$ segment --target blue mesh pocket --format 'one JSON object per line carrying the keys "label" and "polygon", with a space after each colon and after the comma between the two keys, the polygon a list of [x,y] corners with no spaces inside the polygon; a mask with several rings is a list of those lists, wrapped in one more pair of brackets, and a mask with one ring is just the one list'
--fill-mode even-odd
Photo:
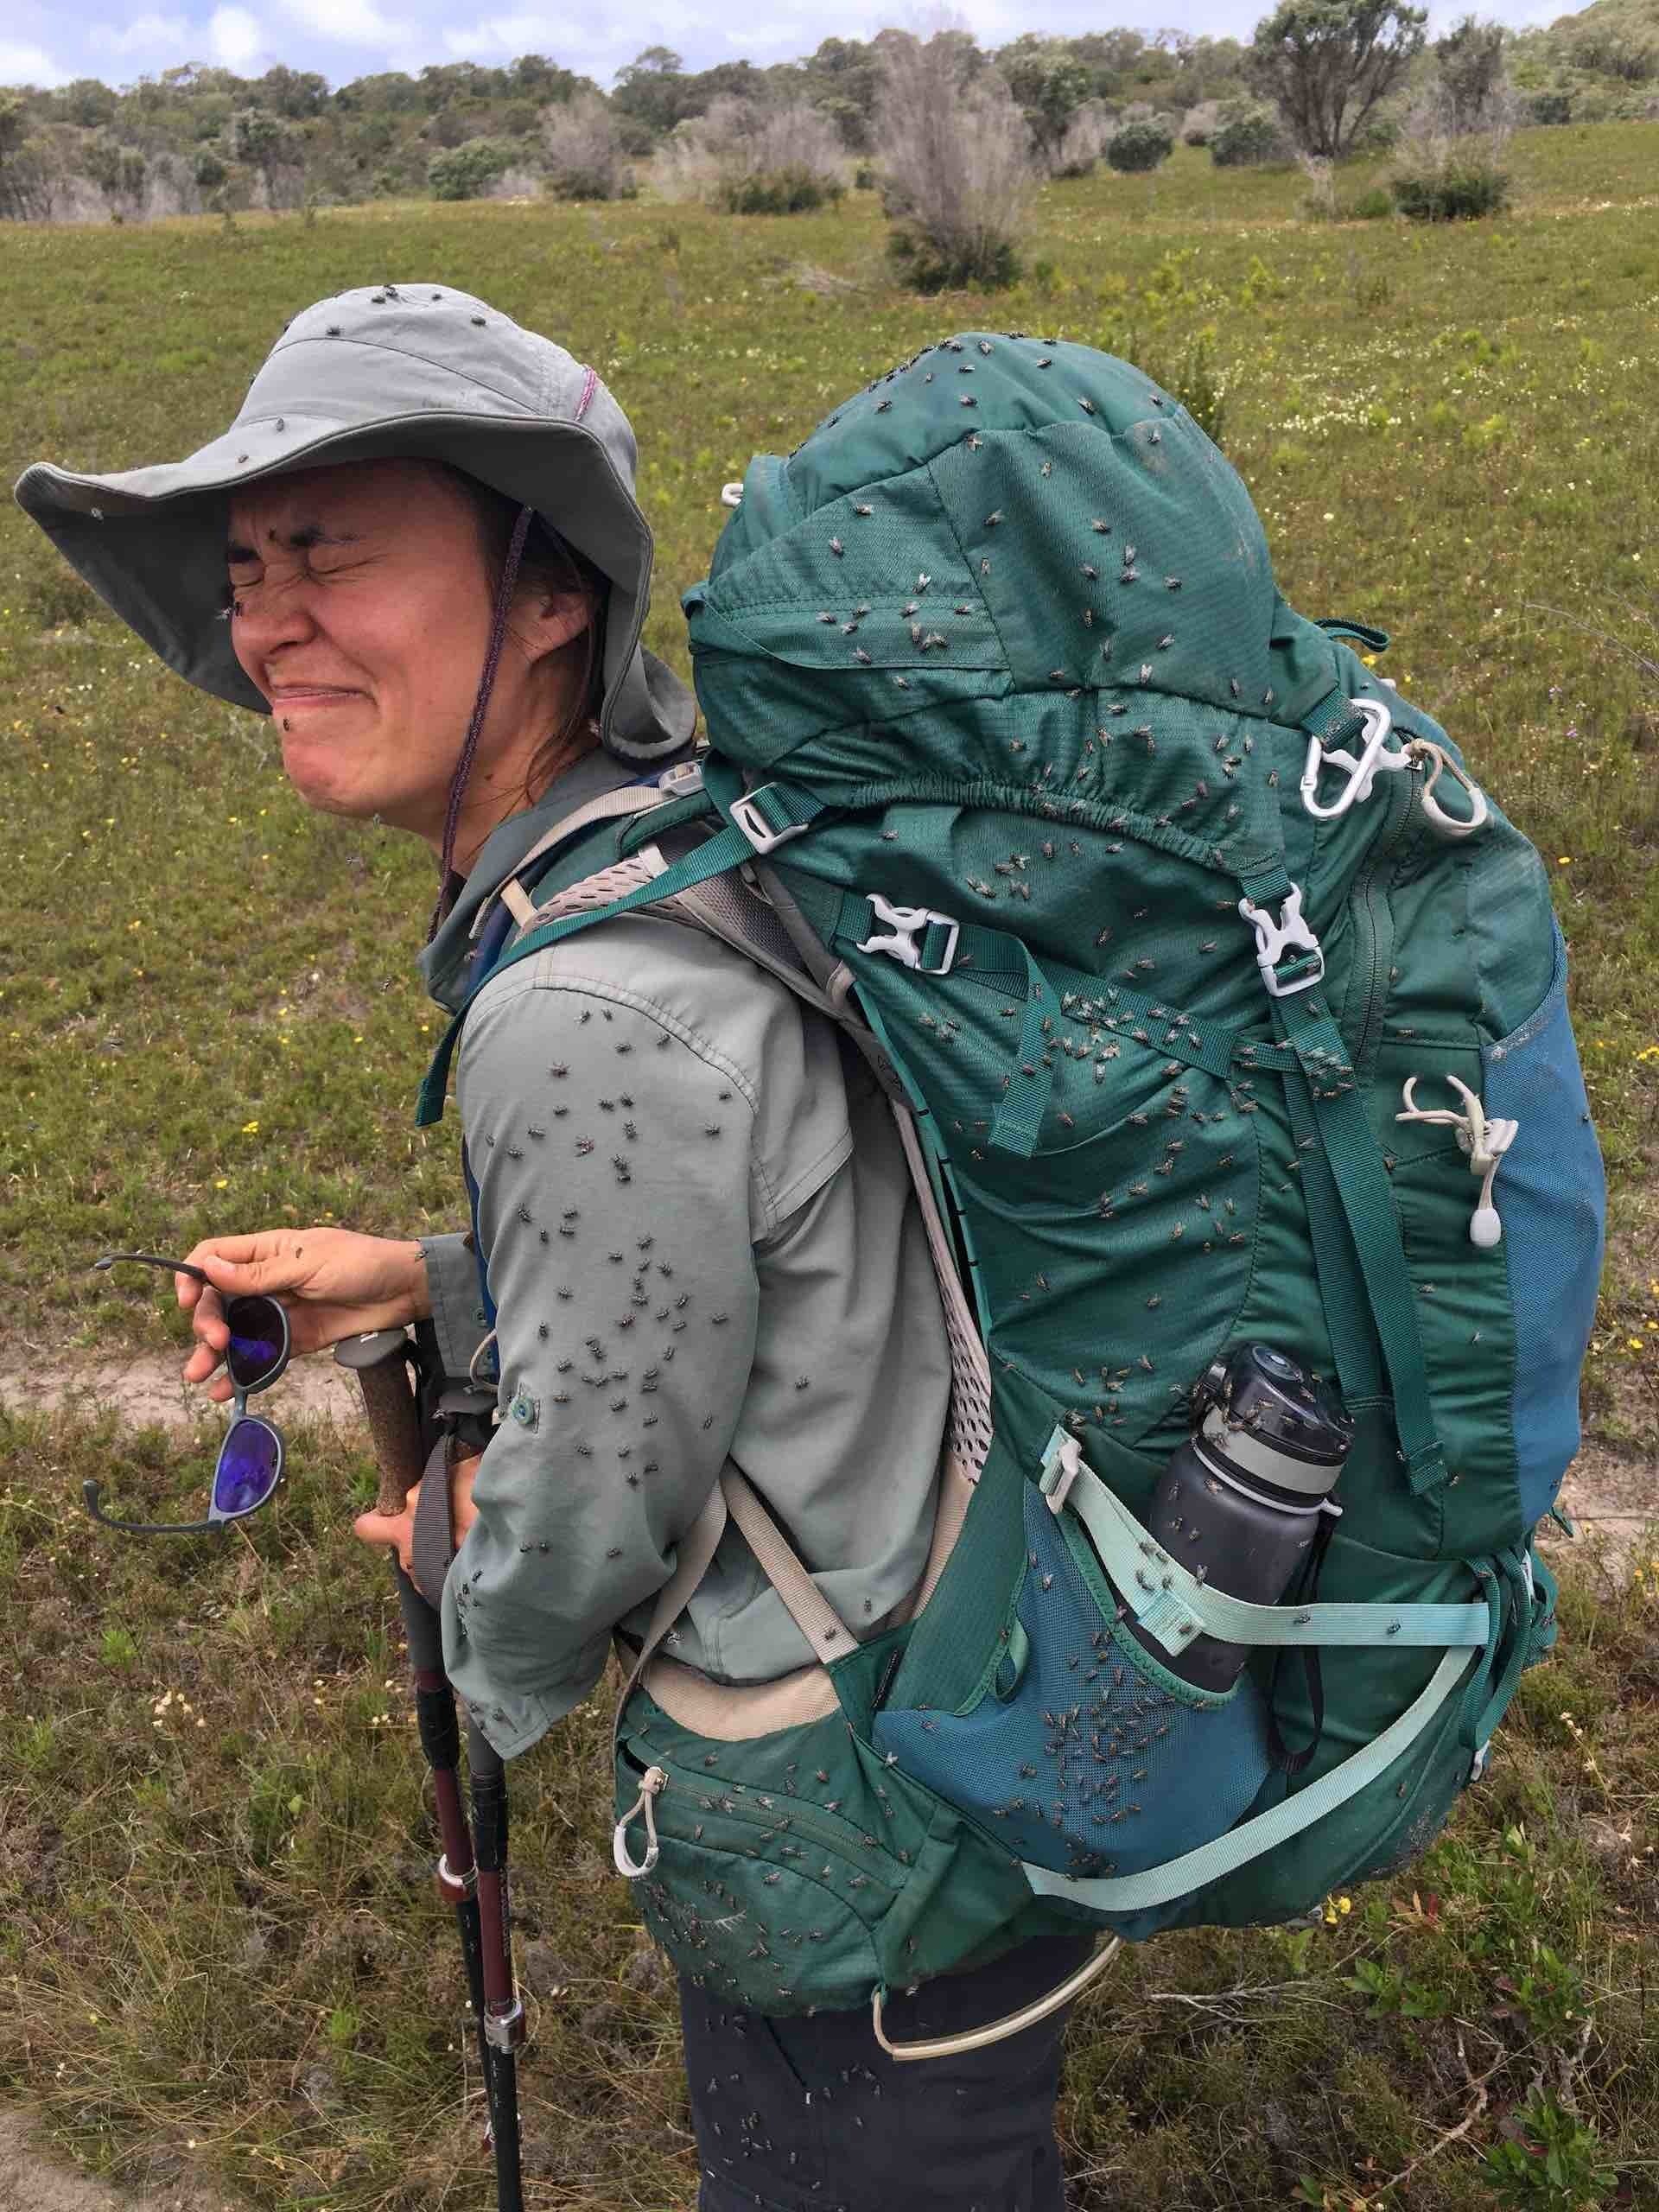
{"label": "blue mesh pocket", "polygon": [[1252,1804],[1270,1771],[1265,1703],[1248,1673],[1226,1696],[1209,1696],[1160,1668],[1116,1619],[1116,1603],[1082,1531],[1067,1514],[1056,1519],[1034,1484],[1025,1485],[1027,1564],[999,1665],[971,1702],[958,1713],[885,1708],[874,1717],[874,1742],[909,1775],[969,1814],[1014,1854],[1054,1871],[1081,1876],[1144,1872],[1205,1843],[1230,1828]]}
{"label": "blue mesh pocket", "polygon": [[1502,1220],[1516,1345],[1512,1416],[1520,1508],[1529,1527],[1548,1510],[1580,1441],[1578,1382],[1595,1314],[1605,1230],[1605,1179],[1567,1007],[1565,945],[1557,930],[1554,980],[1542,1006],[1518,1031],[1483,1050],[1484,1102],[1488,1115],[1516,1120],[1519,1126],[1496,1179],[1495,1201]]}

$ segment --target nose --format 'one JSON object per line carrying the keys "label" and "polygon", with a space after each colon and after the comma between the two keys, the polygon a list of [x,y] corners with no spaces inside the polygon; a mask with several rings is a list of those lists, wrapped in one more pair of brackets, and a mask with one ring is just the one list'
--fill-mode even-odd
{"label": "nose", "polygon": [[235,592],[231,626],[233,651],[245,672],[259,690],[268,691],[270,680],[276,673],[269,664],[285,647],[308,644],[319,635],[319,627],[306,586],[298,581],[283,587],[267,582]]}

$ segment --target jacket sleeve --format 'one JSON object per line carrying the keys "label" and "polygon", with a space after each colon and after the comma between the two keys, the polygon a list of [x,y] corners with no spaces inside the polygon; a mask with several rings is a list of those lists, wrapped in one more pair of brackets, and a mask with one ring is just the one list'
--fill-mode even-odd
{"label": "jacket sleeve", "polygon": [[457,1092],[480,1196],[479,1226],[498,1316],[500,1421],[484,1452],[474,1491],[479,1515],[446,1579],[442,1606],[446,1666],[491,1740],[505,1756],[525,1750],[588,1694],[603,1670],[612,1626],[659,1589],[725,1459],[742,1406],[756,1343],[757,1281],[752,1243],[753,1092],[714,1046],[634,992],[550,979],[529,962],[483,998],[468,1023],[457,1069]]}
{"label": "jacket sleeve", "polygon": [[463,1382],[486,1332],[485,1317],[480,1300],[477,1263],[468,1231],[431,1235],[417,1239],[425,1260],[428,1288],[437,1346],[445,1376]]}

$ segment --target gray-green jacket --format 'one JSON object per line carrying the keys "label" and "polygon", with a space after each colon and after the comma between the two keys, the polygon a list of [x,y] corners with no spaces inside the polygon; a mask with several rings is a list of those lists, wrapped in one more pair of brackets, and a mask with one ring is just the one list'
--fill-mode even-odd
{"label": "gray-green jacket", "polygon": [[[950,1384],[948,1344],[924,1232],[886,1100],[832,1027],[734,950],[683,925],[645,914],[614,918],[515,966],[486,988],[468,1020],[456,1063],[455,1093],[480,1194],[480,1226],[498,1313],[499,1422],[477,1475],[478,1518],[449,1571],[442,1606],[447,1667],[504,1755],[524,1751],[594,1688],[618,1623],[640,1635],[684,1533],[728,1456],[749,1478],[842,1615],[855,1623],[881,1618],[918,1580],[926,1555]],[[674,1656],[727,1681],[761,1681],[809,1662],[811,1653],[732,1526],[676,1634]],[[451,1011],[465,995],[467,936],[479,904],[546,829],[630,772],[595,752],[493,836],[422,967],[433,997]],[[484,1332],[474,1257],[459,1236],[423,1239],[445,1365],[463,1373]]]}

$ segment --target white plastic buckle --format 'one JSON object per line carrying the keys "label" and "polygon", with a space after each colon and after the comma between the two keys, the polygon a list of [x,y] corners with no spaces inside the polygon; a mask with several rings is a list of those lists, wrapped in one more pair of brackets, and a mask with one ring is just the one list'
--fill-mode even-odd
{"label": "white plastic buckle", "polygon": [[[1238,902],[1238,912],[1254,928],[1256,937],[1256,962],[1268,994],[1276,998],[1294,995],[1316,986],[1324,977],[1325,965],[1321,944],[1301,916],[1302,887],[1294,885],[1281,903],[1280,918],[1275,921],[1268,909],[1246,897]],[[1314,957],[1314,965],[1307,974],[1287,980],[1277,974],[1277,963],[1287,951],[1307,951]]]}
{"label": "white plastic buckle", "polygon": [[[1306,810],[1317,820],[1334,820],[1371,795],[1376,774],[1383,770],[1407,770],[1413,764],[1406,750],[1385,750],[1392,728],[1391,710],[1382,701],[1358,697],[1349,702],[1365,723],[1363,741],[1357,758],[1344,748],[1325,749],[1319,736],[1311,737],[1299,787]],[[1318,791],[1322,772],[1329,765],[1348,771],[1347,780],[1329,804],[1319,802]]]}
{"label": "white plastic buckle", "polygon": [[1061,1440],[1046,1463],[1039,1485],[1051,1513],[1058,1516],[1064,1509],[1070,1492],[1082,1469],[1082,1443],[1076,1436],[1067,1435]]}
{"label": "white plastic buckle", "polygon": [[734,800],[730,809],[731,818],[742,830],[755,852],[765,855],[804,832],[810,824],[793,824],[774,830],[768,827],[755,804],[756,794],[752,792]]}
{"label": "white plastic buckle", "polygon": [[[894,906],[880,894],[868,894],[870,905],[878,919],[890,925],[892,935],[874,935],[860,944],[857,949],[863,952],[887,954],[909,969],[933,975],[948,974],[955,961],[960,933],[960,923],[948,915],[919,907]],[[937,966],[923,969],[921,952],[915,940],[917,934],[935,923],[950,932],[943,960]]]}
{"label": "white plastic buckle", "polygon": [[701,791],[703,785],[702,766],[701,761],[690,760],[677,763],[659,772],[656,779],[658,787],[666,797],[682,797]]}

